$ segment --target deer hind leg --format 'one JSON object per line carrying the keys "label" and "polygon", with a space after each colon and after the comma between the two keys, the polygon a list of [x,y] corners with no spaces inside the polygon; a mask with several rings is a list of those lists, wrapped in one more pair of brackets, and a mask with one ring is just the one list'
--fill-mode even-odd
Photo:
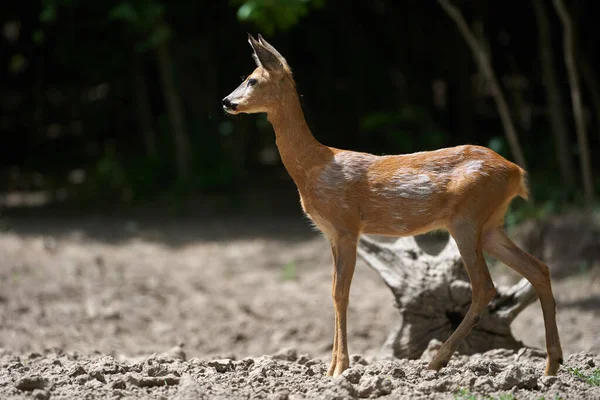
{"label": "deer hind leg", "polygon": [[469,309],[465,316],[457,328],[441,347],[433,359],[428,366],[429,369],[438,370],[446,366],[449,360],[460,344],[473,328],[479,321],[483,312],[496,293],[496,291],[483,255],[481,244],[480,228],[473,223],[465,222],[467,223],[457,224],[449,230],[455,240],[467,271],[471,282],[472,290],[472,301]]}
{"label": "deer hind leg", "polygon": [[334,303],[335,317],[335,333],[331,364],[327,374],[329,376],[338,376],[349,367],[349,360],[347,338],[347,311],[349,300],[350,287],[355,267],[356,257],[357,236],[349,234],[341,234],[331,239],[334,258],[333,280],[332,295]]}
{"label": "deer hind leg", "polygon": [[492,228],[485,231],[483,235],[483,248],[487,253],[510,267],[519,273],[529,281],[537,292],[542,308],[545,327],[547,355],[547,362],[545,375],[555,375],[563,361],[562,351],[556,322],[555,303],[552,291],[549,271],[546,264],[517,247],[506,235],[502,228]]}
{"label": "deer hind leg", "polygon": [[[338,322],[337,313],[335,313],[334,322],[334,332],[332,352],[332,356],[330,366],[327,372],[327,376],[333,376],[336,367],[338,346]],[[335,299],[335,295],[336,281],[337,275],[335,270],[337,263],[337,249],[332,242],[332,254],[334,269],[332,283],[332,299]]]}

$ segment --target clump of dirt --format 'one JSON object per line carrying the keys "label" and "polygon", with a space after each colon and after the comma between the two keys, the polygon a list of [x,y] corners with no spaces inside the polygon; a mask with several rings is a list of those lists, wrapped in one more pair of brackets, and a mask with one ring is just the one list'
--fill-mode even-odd
{"label": "clump of dirt", "polygon": [[[368,363],[359,355],[352,356],[351,368],[336,378],[325,377],[327,366],[322,360],[298,353],[295,349],[287,349],[275,354],[252,358],[234,359],[186,359],[181,348],[162,355],[154,354],[146,358],[118,360],[106,355],[83,356],[54,349],[43,354],[18,355],[5,350],[0,352],[0,397],[4,399],[36,398],[136,399],[149,398],[196,399],[339,399],[376,398],[415,399],[445,399],[483,397],[524,399],[557,398],[600,399],[600,388],[575,375],[566,367],[561,369],[556,377],[543,377],[544,353],[534,349],[524,349],[520,351],[496,350],[468,357],[458,355],[440,372],[426,370],[426,360],[390,360]],[[595,367],[600,365],[600,358],[589,353],[579,353],[568,356],[566,366],[578,369],[580,375],[592,374]]]}

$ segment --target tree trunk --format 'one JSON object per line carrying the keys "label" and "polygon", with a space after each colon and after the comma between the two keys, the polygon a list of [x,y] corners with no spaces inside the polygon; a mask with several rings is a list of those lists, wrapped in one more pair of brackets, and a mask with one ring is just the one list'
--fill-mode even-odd
{"label": "tree trunk", "polygon": [[146,76],[142,58],[138,52],[132,49],[132,60],[133,66],[132,70],[133,78],[133,95],[139,129],[142,135],[146,157],[151,158],[155,158],[157,154],[156,151],[156,134],[153,126],[152,115],[149,102],[149,96],[146,81]]}
{"label": "tree trunk", "polygon": [[554,65],[554,60],[549,19],[544,0],[533,0],[535,14],[538,24],[538,35],[542,73],[548,106],[549,124],[554,137],[554,145],[557,158],[563,183],[569,188],[573,188],[575,182],[574,169],[570,153],[569,133],[565,115],[563,111],[563,105],[556,72]]}
{"label": "tree trunk", "polygon": [[584,82],[590,93],[596,117],[596,125],[599,131],[599,135],[598,137],[600,140],[600,86],[596,75],[593,69],[587,60],[581,60],[581,72],[582,78]]}
{"label": "tree trunk", "polygon": [[588,144],[587,133],[585,125],[581,95],[579,84],[579,79],[575,63],[574,36],[572,21],[566,8],[561,0],[554,0],[554,6],[562,22],[564,29],[563,42],[564,40],[564,54],[571,90],[572,105],[575,122],[580,154],[580,162],[584,186],[585,206],[590,211],[594,204],[594,190]]}
{"label": "tree trunk", "polygon": [[[583,81],[584,91],[587,89],[590,95],[593,108],[593,113],[596,117],[596,128],[600,134],[600,84],[596,74],[589,60],[590,46],[591,42],[592,53],[595,48],[596,44],[595,40],[588,35],[583,37],[580,34],[582,29],[581,24],[576,24],[573,31],[574,37],[575,60],[580,69],[580,74]],[[580,2],[574,2],[571,19],[575,21],[580,20],[582,12],[585,12]],[[583,46],[586,38],[588,45]],[[597,137],[600,139],[600,135]]]}
{"label": "tree trunk", "polygon": [[189,138],[186,130],[184,112],[181,99],[178,91],[174,84],[172,58],[169,49],[167,40],[162,40],[155,48],[155,52],[162,82],[167,110],[175,143],[177,168],[180,179],[185,180],[189,177]]}
{"label": "tree trunk", "polygon": [[[437,255],[430,255],[423,251],[412,236],[397,239],[394,243],[382,243],[363,235],[359,240],[358,255],[365,260],[370,267],[377,271],[395,296],[399,316],[381,349],[380,358],[404,358],[415,359],[421,357],[430,342],[434,339],[443,342],[447,340],[466,314],[471,302],[471,285],[455,242],[451,237],[444,249]],[[523,279],[515,285],[509,288],[497,287],[498,292],[482,316],[480,321],[460,345],[458,351],[463,354],[473,354],[497,348],[517,349],[524,346],[511,335],[510,324],[523,309],[537,298],[535,291],[527,279]]]}
{"label": "tree trunk", "polygon": [[522,151],[511,115],[507,103],[491,65],[485,50],[477,40],[466,22],[459,9],[453,5],[447,0],[438,0],[438,2],[450,17],[456,24],[460,32],[469,46],[482,75],[486,78],[499,111],[500,116],[514,159],[522,168],[527,169],[525,158]]}

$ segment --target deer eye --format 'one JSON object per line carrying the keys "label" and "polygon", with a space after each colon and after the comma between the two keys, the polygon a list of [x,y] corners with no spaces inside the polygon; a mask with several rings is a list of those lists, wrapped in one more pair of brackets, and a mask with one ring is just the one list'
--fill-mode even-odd
{"label": "deer eye", "polygon": [[248,86],[253,86],[257,84],[259,82],[255,79],[249,79],[248,82]]}

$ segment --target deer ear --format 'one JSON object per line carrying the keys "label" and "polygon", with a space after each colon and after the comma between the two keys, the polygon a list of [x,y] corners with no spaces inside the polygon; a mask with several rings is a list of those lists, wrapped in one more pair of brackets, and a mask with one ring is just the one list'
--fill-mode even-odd
{"label": "deer ear", "polygon": [[274,71],[282,69],[283,65],[279,58],[268,49],[262,44],[258,41],[250,34],[248,34],[248,39],[249,43],[254,51],[253,56],[257,66],[261,66],[266,69],[270,71]]}
{"label": "deer ear", "polygon": [[276,56],[283,66],[287,69],[289,69],[287,62],[283,56],[270,44],[263,38],[261,34],[258,34],[258,42],[262,45],[274,55]]}

